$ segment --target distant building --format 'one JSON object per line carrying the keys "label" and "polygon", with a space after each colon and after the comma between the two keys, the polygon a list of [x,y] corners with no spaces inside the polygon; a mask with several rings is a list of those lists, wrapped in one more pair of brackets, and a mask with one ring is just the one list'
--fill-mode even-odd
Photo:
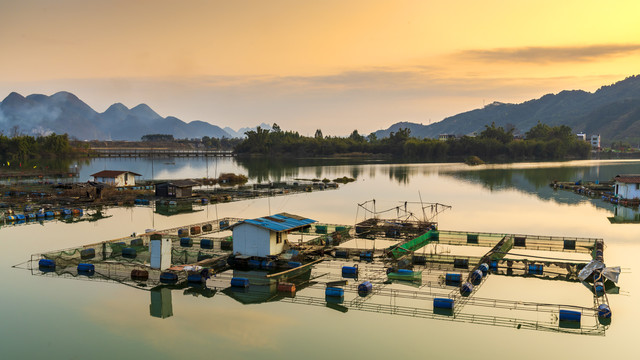
{"label": "distant building", "polygon": [[440,134],[438,139],[441,141],[453,140],[457,137],[453,134]]}
{"label": "distant building", "polygon": [[108,170],[104,170],[97,173],[90,175],[94,178],[93,182],[103,183],[114,186],[118,187],[123,186],[135,186],[135,176],[140,176],[142,175],[132,172],[128,171]]}
{"label": "distant building", "polygon": [[579,133],[576,135],[578,139],[583,141],[587,141],[587,135],[584,133]]}
{"label": "distant building", "polygon": [[284,249],[284,244],[287,240],[287,235],[290,231],[303,228],[318,221],[294,215],[285,213],[253,219],[248,219],[232,225],[233,233],[233,249],[235,253],[246,256],[252,256],[263,257],[280,254]]}
{"label": "distant building", "polygon": [[183,198],[192,196],[192,190],[193,186],[201,185],[193,180],[174,180],[167,182],[159,183],[155,185],[156,192],[156,196],[160,197]]}
{"label": "distant building", "polygon": [[623,175],[618,175],[614,178],[615,184],[615,195],[620,198],[625,199],[631,199],[640,198],[640,175],[636,174],[621,174]]}
{"label": "distant building", "polygon": [[601,147],[601,138],[599,134],[597,135],[592,135],[591,138],[591,145],[593,149],[598,149],[598,151]]}

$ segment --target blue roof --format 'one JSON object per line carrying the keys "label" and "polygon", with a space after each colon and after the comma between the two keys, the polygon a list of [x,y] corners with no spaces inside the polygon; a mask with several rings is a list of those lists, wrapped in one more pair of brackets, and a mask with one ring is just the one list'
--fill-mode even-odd
{"label": "blue roof", "polygon": [[232,226],[232,228],[244,223],[250,224],[270,230],[277,232],[285,231],[305,226],[317,222],[316,220],[309,219],[294,215],[283,213],[279,214],[252,219],[245,220],[237,223]]}

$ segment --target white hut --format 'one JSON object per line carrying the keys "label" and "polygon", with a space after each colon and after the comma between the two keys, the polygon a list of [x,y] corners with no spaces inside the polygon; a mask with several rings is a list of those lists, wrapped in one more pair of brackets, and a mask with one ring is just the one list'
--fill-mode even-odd
{"label": "white hut", "polygon": [[104,170],[97,173],[91,175],[94,179],[94,181],[100,183],[105,183],[114,186],[135,186],[135,176],[140,176],[142,175],[130,171],[108,170]]}
{"label": "white hut", "polygon": [[640,175],[634,174],[621,174],[623,175],[618,175],[614,178],[615,184],[615,195],[620,198],[625,199],[633,199],[640,198]]}
{"label": "white hut", "polygon": [[291,214],[283,213],[254,219],[248,219],[232,225],[233,233],[233,245],[234,253],[246,256],[250,256],[265,257],[271,255],[279,255],[284,249],[284,244],[287,239],[287,234],[293,230],[302,228],[318,221]]}

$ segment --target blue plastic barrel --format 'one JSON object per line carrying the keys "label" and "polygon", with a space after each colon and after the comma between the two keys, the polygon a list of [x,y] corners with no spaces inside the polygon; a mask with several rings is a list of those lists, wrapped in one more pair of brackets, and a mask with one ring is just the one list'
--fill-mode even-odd
{"label": "blue plastic barrel", "polygon": [[483,278],[482,272],[479,270],[475,270],[475,271],[471,273],[470,278],[472,284],[477,285],[482,281],[482,276]]}
{"label": "blue plastic barrel", "polygon": [[245,278],[237,277],[233,277],[231,280],[231,286],[234,287],[243,287],[245,288],[249,286],[249,279]]}
{"label": "blue plastic barrel", "polygon": [[95,272],[95,268],[93,264],[84,263],[80,263],[77,267],[77,271],[79,275],[81,275],[92,276]]}
{"label": "blue plastic barrel", "polygon": [[192,239],[188,237],[182,237],[184,238],[180,238],[180,246],[183,247],[192,247],[193,243]]}
{"label": "blue plastic barrel", "polygon": [[342,268],[342,276],[345,277],[349,277],[354,278],[352,277],[357,277],[358,273],[358,267],[344,266]]}
{"label": "blue plastic barrel", "polygon": [[253,259],[249,259],[248,262],[249,267],[256,269],[261,267],[261,261],[259,260]]}
{"label": "blue plastic barrel", "polygon": [[598,317],[601,318],[607,318],[605,319],[611,318],[612,313],[608,305],[606,304],[602,304],[598,306]]}
{"label": "blue plastic barrel", "polygon": [[301,263],[299,262],[294,261],[290,261],[286,264],[288,264],[289,268],[295,268],[301,266]]}
{"label": "blue plastic barrel", "polygon": [[581,312],[577,311],[567,310],[559,310],[559,320],[562,321],[576,322],[580,322],[581,318]]}
{"label": "blue plastic barrel", "polygon": [[470,282],[466,282],[460,286],[460,293],[462,296],[466,296],[470,295],[473,291],[473,286]]}
{"label": "blue plastic barrel", "polygon": [[187,229],[179,229],[178,232],[178,236],[182,236],[189,235],[189,230]]}
{"label": "blue plastic barrel", "polygon": [[160,276],[160,282],[162,283],[169,284],[173,284],[177,282],[178,280],[178,275],[174,273],[168,272],[162,272]]}
{"label": "blue plastic barrel", "polygon": [[407,275],[412,275],[414,273],[413,270],[405,269],[398,269],[397,272],[398,274]]}
{"label": "blue plastic barrel", "polygon": [[335,287],[327,287],[325,290],[325,295],[331,297],[343,297],[344,295],[344,289]]}
{"label": "blue plastic barrel", "polygon": [[53,260],[49,259],[40,259],[38,263],[40,271],[47,272],[55,270],[55,263]]}
{"label": "blue plastic barrel", "polygon": [[361,261],[371,262],[373,259],[373,254],[370,252],[361,252],[359,256]]}
{"label": "blue plastic barrel", "polygon": [[37,213],[36,214],[36,218],[43,218],[45,217],[45,213],[43,212],[39,212]]}
{"label": "blue plastic barrel", "polygon": [[529,264],[528,269],[528,274],[533,275],[542,275],[543,273],[543,267],[545,267],[541,264]]}
{"label": "blue plastic barrel", "polygon": [[213,240],[209,239],[202,239],[200,242],[200,247],[203,249],[213,249],[214,245],[214,244]]}
{"label": "blue plastic barrel", "polygon": [[481,271],[483,276],[486,276],[488,272],[489,268],[488,264],[484,263],[483,263],[479,265],[478,270],[480,270]]}
{"label": "blue plastic barrel", "polygon": [[372,283],[369,281],[364,281],[364,282],[358,285],[358,292],[361,293],[368,293],[372,291]]}
{"label": "blue plastic barrel", "polygon": [[137,252],[135,248],[128,247],[122,249],[122,256],[126,258],[134,258],[137,256]]}
{"label": "blue plastic barrel", "polygon": [[202,284],[204,281],[204,280],[201,274],[190,274],[187,279],[188,283]]}
{"label": "blue plastic barrel", "polygon": [[452,285],[454,286],[460,284],[462,280],[462,275],[459,273],[446,273],[445,278],[445,284],[448,285]]}
{"label": "blue plastic barrel", "polygon": [[599,282],[601,281],[594,283],[594,288],[596,296],[603,296],[605,292],[605,288],[603,282]]}
{"label": "blue plastic barrel", "polygon": [[130,241],[130,246],[143,246],[143,240],[140,238],[136,239],[134,239]]}
{"label": "blue plastic barrel", "polygon": [[454,305],[454,301],[453,299],[445,298],[434,298],[433,305],[434,309],[453,309]]}
{"label": "blue plastic barrel", "polygon": [[62,212],[63,215],[72,215],[72,211],[69,209],[63,209]]}
{"label": "blue plastic barrel", "polygon": [[52,211],[46,211],[45,213],[45,217],[51,218],[49,217],[54,217],[54,212]]}
{"label": "blue plastic barrel", "polygon": [[490,270],[495,272],[496,270],[497,272],[498,266],[498,262],[496,260],[492,260],[489,265]]}

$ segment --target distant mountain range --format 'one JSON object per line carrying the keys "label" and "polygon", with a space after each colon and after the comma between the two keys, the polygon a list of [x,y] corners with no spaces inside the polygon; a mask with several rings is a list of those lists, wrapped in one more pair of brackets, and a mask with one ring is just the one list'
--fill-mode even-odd
{"label": "distant mountain range", "polygon": [[640,139],[640,76],[633,76],[612,85],[602,87],[593,93],[578,90],[564,91],[557,94],[547,94],[540,98],[519,104],[512,104],[495,102],[482,108],[449,117],[437,123],[427,125],[405,122],[396,123],[387,129],[374,132],[378,138],[385,137],[401,128],[410,128],[412,136],[424,138],[436,138],[441,134],[467,135],[480,132],[491,123],[504,127],[511,125],[523,134],[533,126],[540,122],[553,126],[560,125],[568,125],[575,133],[583,132],[589,135],[600,134],[604,143],[609,144],[613,141],[631,141],[634,146]]}
{"label": "distant mountain range", "polygon": [[[251,129],[245,127],[236,132],[229,128],[224,130],[217,126],[203,121],[194,121],[187,123],[175,117],[162,117],[144,103],[130,109],[120,103],[113,104],[104,113],[98,113],[73,94],[66,92],[59,92],[50,96],[36,94],[25,97],[12,91],[0,104],[0,130],[9,136],[16,130],[21,133],[32,135],[45,135],[52,132],[60,134],[66,133],[80,140],[140,140],[143,135],[152,134],[171,134],[176,138],[201,138],[205,136],[220,138],[244,137],[244,132]],[[267,124],[260,125],[269,128]]]}

